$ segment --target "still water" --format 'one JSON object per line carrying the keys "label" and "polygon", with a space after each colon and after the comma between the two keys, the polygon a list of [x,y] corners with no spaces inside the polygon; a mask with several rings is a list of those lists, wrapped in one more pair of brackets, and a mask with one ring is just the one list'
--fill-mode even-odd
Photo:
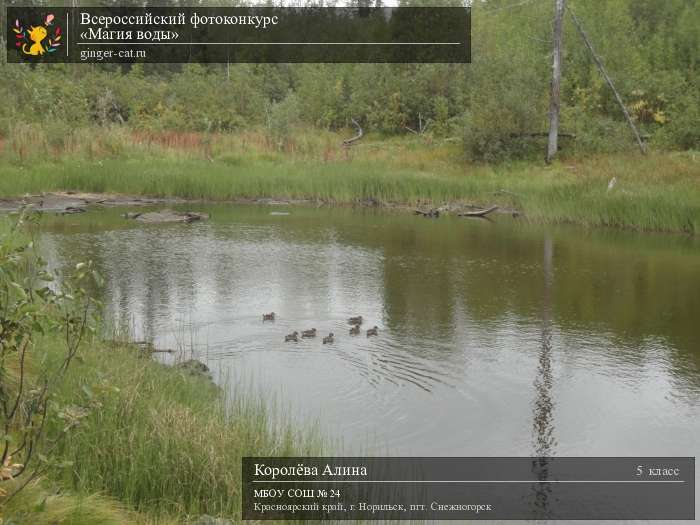
{"label": "still water", "polygon": [[[297,420],[318,422],[325,436],[342,441],[344,451],[375,455],[469,456],[591,455],[604,456],[700,456],[700,242],[687,237],[524,225],[507,218],[494,221],[447,218],[437,220],[372,210],[320,209],[293,207],[204,206],[196,208],[213,214],[210,222],[186,225],[144,225],[119,218],[120,209],[50,220],[43,239],[51,264],[58,267],[91,258],[106,278],[104,297],[110,317],[133,330],[137,339],[153,340],[159,348],[191,347],[216,375],[248,380],[278,399]],[[349,336],[346,318],[362,314],[365,328],[378,325],[379,337]],[[283,342],[286,333],[315,327],[320,337],[296,344]],[[320,336],[335,332],[335,344],[322,345]],[[275,323],[262,323],[263,312],[277,312]]]}

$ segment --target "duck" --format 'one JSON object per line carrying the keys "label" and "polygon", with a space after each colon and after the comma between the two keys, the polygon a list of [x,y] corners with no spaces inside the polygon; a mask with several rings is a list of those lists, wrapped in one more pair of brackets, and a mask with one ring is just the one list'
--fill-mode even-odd
{"label": "duck", "polygon": [[374,328],[368,329],[366,333],[367,337],[373,336],[377,336],[378,334],[378,327],[376,326],[372,327]]}
{"label": "duck", "polygon": [[285,342],[298,342],[298,333],[299,332],[295,331],[294,332],[285,336]]}
{"label": "duck", "polygon": [[266,321],[274,321],[275,319],[275,312],[273,312],[266,314],[264,313],[262,316],[263,322]]}
{"label": "duck", "polygon": [[351,329],[350,327],[349,334],[352,335],[359,335],[360,333],[360,325],[354,325]]}
{"label": "duck", "polygon": [[315,328],[311,328],[313,329],[302,331],[301,336],[302,334],[302,338],[311,338],[316,337],[317,332]]}
{"label": "duck", "polygon": [[356,317],[351,317],[348,319],[348,323],[354,325],[361,325],[363,322],[363,317],[361,316],[354,316]]}
{"label": "duck", "polygon": [[334,335],[331,331],[328,336],[323,338],[323,344],[330,344],[334,342]]}

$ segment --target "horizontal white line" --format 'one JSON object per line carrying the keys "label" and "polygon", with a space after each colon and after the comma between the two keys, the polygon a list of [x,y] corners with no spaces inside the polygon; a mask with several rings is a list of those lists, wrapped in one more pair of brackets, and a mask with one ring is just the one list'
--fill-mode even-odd
{"label": "horizontal white line", "polygon": [[286,480],[253,480],[252,483],[320,483],[324,484],[331,483],[413,483],[417,484],[428,483],[524,483],[528,484],[535,483],[636,483],[685,483],[685,480],[358,480],[354,481],[350,480],[345,481],[333,480],[296,481]]}
{"label": "horizontal white line", "polygon": [[77,45],[175,45],[225,45],[238,46],[255,45],[259,46],[270,45],[282,46],[301,45],[316,45],[320,46],[325,45],[362,46],[383,45],[415,45],[435,46],[442,45],[446,46],[467,45],[463,42],[418,42],[414,43],[408,42],[275,42],[253,43],[238,43],[216,42],[178,42],[168,43],[160,42],[156,43],[152,42],[78,42]]}

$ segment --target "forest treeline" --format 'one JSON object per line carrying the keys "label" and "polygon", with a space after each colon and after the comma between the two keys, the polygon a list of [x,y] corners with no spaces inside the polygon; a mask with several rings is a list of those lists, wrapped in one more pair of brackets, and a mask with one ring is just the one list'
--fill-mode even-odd
{"label": "forest treeline", "polygon": [[[38,124],[48,140],[60,142],[75,129],[90,126],[125,126],[138,130],[161,131],[234,132],[253,127],[267,130],[279,143],[292,139],[298,125],[332,130],[350,127],[353,118],[368,132],[389,135],[423,134],[434,139],[462,140],[466,157],[476,160],[494,160],[541,155],[542,133],[546,132],[551,72],[553,0],[477,0],[472,7],[472,64],[241,64],[53,65],[1,64],[0,135],[7,138],[33,132]],[[567,3],[580,19],[646,141],[654,147],[666,149],[694,149],[700,147],[700,13],[695,0],[571,0]],[[569,16],[565,22],[562,133],[573,135],[563,140],[563,149],[583,154],[625,150],[636,146],[612,91],[605,83]],[[129,2],[107,2],[124,6]]]}

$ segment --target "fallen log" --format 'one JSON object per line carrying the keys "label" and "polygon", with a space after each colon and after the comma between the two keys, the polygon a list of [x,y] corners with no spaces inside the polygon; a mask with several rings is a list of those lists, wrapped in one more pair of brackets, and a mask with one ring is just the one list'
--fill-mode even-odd
{"label": "fallen log", "polygon": [[[528,133],[510,133],[510,138],[531,138],[544,137],[548,137],[549,134],[545,132],[532,132]],[[576,139],[576,135],[571,133],[558,133],[558,138]]]}
{"label": "fallen log", "polygon": [[459,213],[458,216],[461,217],[485,217],[491,213],[499,209],[499,206],[493,206],[487,209],[468,212]]}
{"label": "fallen log", "polygon": [[363,137],[364,133],[362,128],[357,121],[353,118],[351,118],[351,121],[358,131],[357,135],[349,139],[343,140],[343,146],[348,147],[352,145]]}

